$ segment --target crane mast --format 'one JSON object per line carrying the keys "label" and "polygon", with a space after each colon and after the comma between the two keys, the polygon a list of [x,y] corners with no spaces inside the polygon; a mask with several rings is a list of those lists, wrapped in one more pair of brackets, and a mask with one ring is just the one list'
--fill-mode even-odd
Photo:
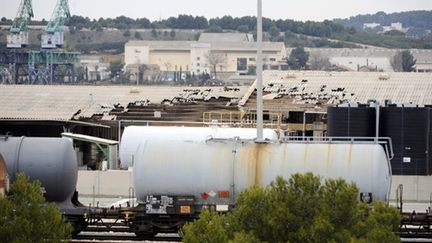
{"label": "crane mast", "polygon": [[33,13],[32,4],[32,0],[21,0],[19,8],[17,14],[14,20],[11,28],[10,33],[7,37],[7,48],[12,49],[19,49],[27,46],[29,42],[28,29],[28,25],[32,17],[34,17]]}
{"label": "crane mast", "polygon": [[42,35],[41,45],[42,49],[50,49],[61,48],[64,43],[64,32],[63,30],[66,19],[70,17],[70,12],[68,2],[68,0],[58,0],[55,8],[51,18],[45,29],[46,34]]}

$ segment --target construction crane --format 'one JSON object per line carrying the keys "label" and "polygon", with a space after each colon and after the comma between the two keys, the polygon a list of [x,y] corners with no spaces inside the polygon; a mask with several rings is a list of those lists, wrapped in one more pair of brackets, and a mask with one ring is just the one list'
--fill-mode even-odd
{"label": "construction crane", "polygon": [[62,48],[64,41],[64,34],[63,30],[66,19],[70,17],[70,13],[69,9],[68,0],[58,0],[55,8],[51,18],[45,29],[46,34],[42,34],[41,45],[42,49],[49,49]]}
{"label": "construction crane", "polygon": [[23,48],[27,46],[29,42],[28,29],[28,25],[32,17],[34,17],[33,14],[32,4],[31,0],[22,0],[19,7],[17,14],[14,20],[11,28],[10,33],[7,37],[7,48],[12,48],[16,49]]}

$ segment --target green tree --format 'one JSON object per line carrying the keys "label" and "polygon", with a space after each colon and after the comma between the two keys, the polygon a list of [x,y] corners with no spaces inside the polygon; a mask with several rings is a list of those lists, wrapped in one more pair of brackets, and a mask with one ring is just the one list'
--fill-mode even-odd
{"label": "green tree", "polygon": [[124,37],[130,37],[131,36],[131,32],[128,30],[126,30],[123,34]]}
{"label": "green tree", "polygon": [[410,72],[414,71],[414,67],[416,63],[416,61],[413,56],[409,50],[406,50],[402,51],[402,57],[401,55],[402,61],[402,70],[405,72]]}
{"label": "green tree", "polygon": [[269,32],[270,35],[272,40],[276,40],[280,35],[280,31],[278,27],[277,29],[277,27],[273,25],[273,26],[270,27]]}
{"label": "green tree", "polygon": [[237,31],[243,33],[247,33],[249,32],[249,28],[248,25],[240,25],[237,29]]}
{"label": "green tree", "polygon": [[118,75],[120,75],[125,64],[120,61],[112,61],[114,62],[110,62],[109,71],[110,69],[110,75],[112,79]]}
{"label": "green tree", "polygon": [[137,39],[142,39],[142,37],[140,33],[141,32],[136,31],[134,35],[134,38]]}
{"label": "green tree", "polygon": [[287,60],[287,62],[291,69],[304,69],[309,58],[309,53],[305,51],[303,47],[296,47],[296,48],[292,50]]}
{"label": "green tree", "polygon": [[151,34],[153,38],[157,38],[158,37],[158,33],[154,27],[151,31]]}
{"label": "green tree", "polygon": [[187,223],[182,232],[184,242],[366,242],[399,242],[399,237],[393,233],[398,229],[400,220],[398,210],[381,202],[375,203],[372,208],[358,200],[359,191],[354,184],[349,184],[341,179],[329,179],[323,182],[320,177],[308,173],[303,175],[295,174],[288,181],[279,177],[266,188],[253,187],[240,194],[236,203],[236,210],[226,215],[221,215],[208,211],[204,211],[199,219],[192,223]]}
{"label": "green tree", "polygon": [[176,34],[175,30],[171,30],[170,33],[170,38],[173,39],[175,38]]}
{"label": "green tree", "polygon": [[53,203],[47,203],[40,190],[41,186],[40,182],[36,181],[32,182],[28,182],[28,178],[23,174],[17,174],[16,181],[11,186],[11,195],[0,199],[0,242],[58,242],[70,238],[72,230],[71,225],[65,221],[57,206]]}

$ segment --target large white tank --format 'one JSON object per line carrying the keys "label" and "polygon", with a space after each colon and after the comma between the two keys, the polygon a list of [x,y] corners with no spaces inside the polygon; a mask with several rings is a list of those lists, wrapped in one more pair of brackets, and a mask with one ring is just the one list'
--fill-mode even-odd
{"label": "large white tank", "polygon": [[[206,127],[178,127],[156,126],[129,126],[124,130],[119,150],[119,155],[121,163],[121,168],[127,168],[134,165],[137,150],[140,144],[148,140],[155,141],[204,141],[211,138],[227,139],[230,138],[238,137],[242,139],[255,139],[257,134],[256,129],[248,128],[230,128],[214,126]],[[275,131],[271,129],[263,129],[263,137],[268,140],[277,140],[277,135]]]}
{"label": "large white tank", "polygon": [[15,180],[15,173],[23,172],[33,180],[39,180],[45,190],[45,196],[48,201],[57,202],[62,202],[71,198],[76,189],[77,177],[77,160],[75,152],[73,148],[72,140],[65,138],[47,138],[25,137],[0,137],[0,151],[6,163],[7,170],[12,182]]}
{"label": "large white tank", "polygon": [[[203,203],[217,201],[218,193],[229,191],[231,197],[254,185],[266,186],[279,175],[287,179],[294,173],[300,173],[311,172],[324,178],[342,178],[349,182],[354,182],[359,187],[360,192],[371,193],[374,200],[387,200],[388,194],[391,184],[391,173],[388,158],[381,144],[363,142],[359,143],[342,142],[332,143],[327,142],[315,143],[292,142],[286,143],[275,142],[264,144],[259,144],[249,141],[234,140],[189,141],[173,140],[147,140],[139,146],[133,172],[135,189],[138,200],[145,201],[147,195],[192,195]],[[210,198],[201,199],[203,194]]]}

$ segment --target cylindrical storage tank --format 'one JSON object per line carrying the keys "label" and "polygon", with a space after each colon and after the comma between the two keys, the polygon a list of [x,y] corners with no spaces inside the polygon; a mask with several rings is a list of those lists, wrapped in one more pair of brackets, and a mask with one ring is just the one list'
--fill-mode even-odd
{"label": "cylindrical storage tank", "polygon": [[[202,142],[147,140],[139,146],[133,172],[134,178],[134,183],[137,199],[144,202],[148,195],[192,195],[203,203],[208,203],[214,199],[211,195],[215,195],[220,191],[229,191],[236,195],[240,192],[254,185],[266,186],[278,176],[282,176],[287,179],[293,174],[311,172],[326,178],[342,178],[349,182],[356,183],[361,192],[371,193],[374,200],[387,200],[391,181],[390,165],[386,154],[381,144],[369,143],[273,143],[259,144],[248,141],[224,140]],[[202,194],[210,195],[208,199],[200,199]],[[234,184],[234,189],[230,186]]]}
{"label": "cylindrical storage tank", "polygon": [[327,135],[333,137],[375,137],[375,122],[376,112],[375,108],[362,106],[358,107],[353,107],[349,106],[347,107],[329,107],[327,111]]}
{"label": "cylindrical storage tank", "polygon": [[45,196],[48,201],[57,202],[62,202],[71,198],[76,188],[77,178],[77,162],[76,155],[73,148],[72,140],[65,138],[47,138],[25,137],[2,137],[0,140],[0,152],[5,160],[8,173],[11,178],[12,183],[15,179],[15,174],[21,172],[25,173],[32,180],[39,180],[45,191]]}
{"label": "cylindrical storage tank", "polygon": [[392,166],[393,174],[398,175],[429,175],[429,155],[428,151],[430,146],[429,135],[431,121],[430,120],[430,108],[420,107],[398,107],[394,106],[382,108],[381,114],[380,131],[380,136],[392,138],[394,153],[394,157],[391,162]]}
{"label": "cylindrical storage tank", "polygon": [[[121,163],[121,168],[126,168],[132,166],[136,158],[136,153],[140,144],[147,140],[156,141],[205,141],[211,138],[225,139],[238,137],[242,139],[255,139],[257,134],[256,129],[250,128],[227,128],[214,126],[210,127],[178,127],[156,126],[130,126],[125,128],[122,137],[119,150],[119,156]],[[275,131],[271,129],[263,129],[263,138],[269,140],[276,140],[278,137]]]}

